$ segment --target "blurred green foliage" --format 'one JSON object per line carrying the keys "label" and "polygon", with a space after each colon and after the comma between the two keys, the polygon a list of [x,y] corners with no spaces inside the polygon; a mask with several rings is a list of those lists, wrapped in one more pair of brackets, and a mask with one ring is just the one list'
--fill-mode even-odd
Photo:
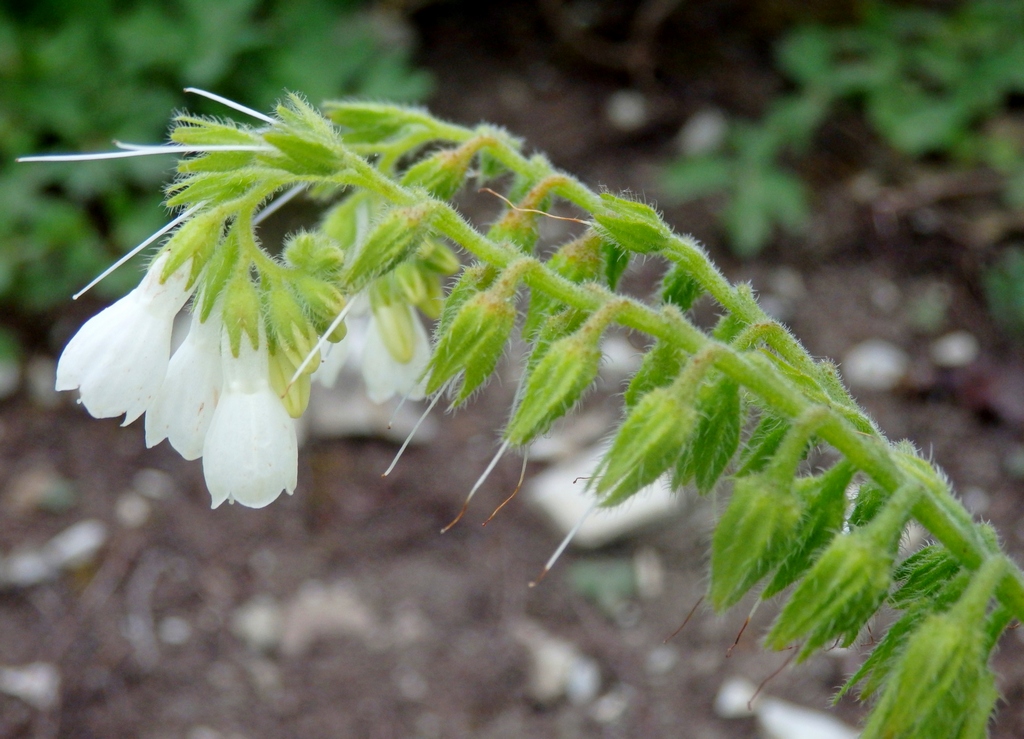
{"label": "blurred green foliage", "polygon": [[1010,336],[1019,341],[1024,339],[1024,248],[1016,246],[1004,250],[997,262],[986,270],[983,276],[983,284],[985,296],[990,313],[996,321]]}
{"label": "blurred green foliage", "polygon": [[973,0],[946,14],[927,9],[876,4],[868,7],[859,25],[837,28],[804,25],[787,34],[777,50],[777,64],[795,85],[794,91],[773,101],[761,122],[733,122],[721,150],[677,160],[665,170],[665,190],[683,200],[718,192],[725,195],[722,220],[734,252],[744,257],[758,253],[778,225],[793,232],[804,224],[808,208],[805,184],[782,165],[783,156],[803,153],[833,106],[842,100],[859,104],[871,128],[890,146],[911,157],[938,155],[964,165],[988,165],[1006,176],[1005,196],[1010,205],[1024,206],[1024,141],[1009,127],[995,124],[1011,96],[1024,93],[1024,3],[1019,0]]}
{"label": "blurred green foliage", "polygon": [[[259,109],[269,107],[285,89],[301,90],[315,102],[346,95],[409,101],[426,96],[432,84],[428,73],[412,68],[403,26],[357,0],[39,0],[29,3],[5,3],[0,8],[0,306],[29,315],[61,302],[119,255],[157,229],[166,219],[156,186],[173,172],[174,158],[162,157],[69,164],[13,164],[15,156],[52,151],[111,150],[111,139],[154,143],[165,139],[168,115],[177,106],[221,116],[231,111],[181,91],[186,85],[208,89]],[[114,297],[137,283],[137,273],[129,269],[115,273],[97,288],[101,295]]]}

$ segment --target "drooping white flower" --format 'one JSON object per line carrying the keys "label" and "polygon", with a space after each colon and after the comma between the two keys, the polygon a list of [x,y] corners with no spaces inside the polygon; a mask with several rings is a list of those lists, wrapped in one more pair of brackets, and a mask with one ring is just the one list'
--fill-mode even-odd
{"label": "drooping white flower", "polygon": [[226,332],[222,339],[222,391],[207,432],[202,452],[205,480],[212,497],[212,507],[216,508],[228,499],[249,507],[261,508],[271,503],[284,491],[291,494],[297,485],[297,441],[295,423],[270,385],[268,349],[261,331],[259,348],[254,349],[248,337],[243,333],[238,358],[232,354]]}
{"label": "drooping white flower", "polygon": [[380,323],[371,311],[362,360],[362,370],[368,396],[374,403],[384,403],[395,395],[406,396],[411,400],[421,400],[425,395],[425,379],[422,379],[431,357],[430,342],[424,326],[411,306],[403,305],[404,309],[409,311],[413,343],[412,358],[406,363],[396,359],[386,346]]}
{"label": "drooping white flower", "polygon": [[167,255],[161,255],[151,266],[138,287],[88,321],[66,346],[58,363],[55,386],[58,391],[80,389],[80,402],[96,419],[125,415],[124,425],[131,423],[145,411],[160,388],[168,367],[173,319],[189,297],[191,290],[186,288],[191,269],[191,261],[172,273],[162,285],[160,277]]}
{"label": "drooping white flower", "polygon": [[202,455],[206,435],[221,393],[222,382],[221,335],[224,326],[218,310],[212,313],[205,322],[200,321],[200,313],[197,309],[193,314],[190,328],[186,338],[171,357],[163,384],[146,413],[145,426],[147,447],[153,447],[166,438],[185,460],[194,460]]}

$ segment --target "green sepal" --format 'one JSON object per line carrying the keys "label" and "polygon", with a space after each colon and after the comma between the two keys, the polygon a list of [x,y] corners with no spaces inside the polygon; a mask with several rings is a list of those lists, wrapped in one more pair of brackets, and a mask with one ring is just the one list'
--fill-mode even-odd
{"label": "green sepal", "polygon": [[291,131],[286,129],[275,129],[262,134],[264,141],[274,147],[283,156],[263,155],[260,158],[277,167],[296,175],[307,176],[328,176],[337,174],[344,169],[343,159],[335,148],[319,141],[314,140],[300,132]]}
{"label": "green sepal", "polygon": [[[507,243],[515,246],[524,253],[531,253],[540,237],[537,225],[537,215],[529,210],[513,208],[506,211],[502,217],[488,230],[487,239],[501,243]],[[545,204],[542,202],[537,209],[542,211]]]}
{"label": "green sepal", "polygon": [[347,143],[374,143],[386,140],[410,126],[423,126],[430,118],[422,109],[406,106],[355,101],[328,101],[324,107],[327,118],[343,128],[342,139]]}
{"label": "green sepal", "polygon": [[601,193],[603,209],[594,214],[594,219],[605,235],[626,250],[639,253],[650,253],[662,251],[671,237],[671,232],[654,209],[647,205],[639,202],[617,197],[607,193]]}
{"label": "green sepal", "polygon": [[233,227],[209,258],[202,280],[202,294],[200,310],[200,320],[204,322],[208,319],[214,307],[216,301],[223,291],[229,279],[234,272],[239,250],[238,237]]}
{"label": "green sepal", "polygon": [[693,479],[700,494],[705,494],[712,489],[738,448],[742,423],[742,417],[739,386],[731,379],[723,375],[702,384],[698,392],[696,407],[698,419],[689,443],[677,462],[673,485],[679,488]]}
{"label": "green sepal", "polygon": [[232,353],[235,357],[239,356],[242,333],[247,335],[254,349],[258,348],[260,341],[261,303],[258,291],[249,276],[247,270],[237,270],[225,287],[222,312],[225,328],[228,334]]}
{"label": "green sepal", "polygon": [[427,204],[393,209],[385,215],[351,257],[345,270],[344,275],[350,289],[354,292],[362,288],[374,278],[389,271],[411,254],[420,244],[427,231],[432,210]]}
{"label": "green sepal", "polygon": [[406,171],[402,178],[402,185],[409,187],[421,187],[435,197],[444,200],[450,199],[463,185],[470,165],[478,147],[463,147],[439,151],[417,162]]}
{"label": "green sepal", "polygon": [[738,461],[737,475],[742,476],[763,470],[769,463],[785,437],[790,428],[789,422],[763,410],[759,422],[745,444]]}
{"label": "green sepal", "polygon": [[[600,250],[601,238],[591,230],[579,238],[562,245],[548,261],[546,266],[555,273],[575,283],[581,283],[595,280],[600,276],[603,265],[603,258]],[[544,292],[535,291],[531,293],[528,311],[522,330],[523,336],[529,339],[536,335],[544,320],[552,313],[561,308],[561,302]]]}
{"label": "green sepal", "polygon": [[620,279],[629,266],[631,259],[631,253],[610,240],[602,240],[601,248],[604,258],[604,275],[607,286],[612,290],[616,290]]}
{"label": "green sepal", "polygon": [[[302,306],[288,287],[276,281],[272,283],[265,280],[264,299],[266,310],[267,340],[271,350],[284,354],[293,366],[293,370],[299,366],[318,341],[318,337],[310,323]],[[311,370],[319,366],[319,361],[308,363]]]}
{"label": "green sepal", "polygon": [[682,311],[686,312],[703,293],[704,289],[683,265],[676,265],[664,276],[660,288],[660,297],[663,302],[675,305]]}
{"label": "green sepal", "polygon": [[846,490],[855,472],[855,468],[843,459],[822,475],[811,478],[804,478],[798,481],[798,489],[805,501],[804,513],[794,537],[795,545],[789,552],[762,593],[760,598],[767,599],[777,594],[804,575],[822,549],[829,544],[842,529],[846,507]]}
{"label": "green sepal", "polygon": [[[711,333],[713,338],[724,343],[730,343],[745,329],[748,324],[745,320],[733,313],[726,313],[719,319]],[[753,354],[751,359],[757,359],[759,355]]]}
{"label": "green sepal", "polygon": [[890,493],[872,481],[867,481],[859,486],[852,510],[848,519],[849,525],[853,527],[864,526],[876,517],[890,497]]}
{"label": "green sepal", "polygon": [[184,265],[189,259],[193,259],[189,284],[194,281],[213,254],[223,235],[224,217],[216,212],[204,211],[193,216],[177,229],[161,250],[168,255],[161,274],[161,281],[165,280]]}
{"label": "green sepal", "polygon": [[462,273],[449,291],[440,315],[435,333],[438,337],[449,332],[452,323],[464,304],[475,295],[491,286],[498,275],[498,270],[490,264],[482,263],[476,263],[464,269]]}
{"label": "green sepal", "polygon": [[491,375],[504,350],[515,323],[516,313],[513,296],[502,295],[498,290],[492,289],[475,295],[463,303],[458,313],[444,333],[439,335],[431,362],[426,389],[427,394],[433,394],[460,371],[464,372],[461,388],[456,402],[462,402]]}
{"label": "green sepal", "polygon": [[339,274],[344,264],[345,255],[338,243],[321,232],[299,231],[288,236],[283,247],[282,254],[286,262],[308,273],[322,277],[332,277]]}
{"label": "green sepal", "polygon": [[932,544],[917,551],[901,562],[894,572],[894,579],[901,586],[890,595],[890,603],[896,608],[907,609],[915,602],[933,598],[963,569],[960,561],[944,546]]}
{"label": "green sepal", "polygon": [[257,185],[262,190],[276,190],[289,184],[293,181],[285,175],[272,175],[262,168],[250,167],[226,172],[203,172],[184,176],[166,188],[166,206],[170,208],[187,207],[202,202],[212,206],[228,203],[250,193]]}
{"label": "green sepal", "polygon": [[694,411],[685,401],[682,393],[676,387],[659,387],[645,394],[629,412],[595,473],[596,483],[595,488],[603,506],[614,506],[624,501],[655,480],[671,467],[686,442],[693,425]]}
{"label": "green sepal", "polygon": [[175,170],[180,174],[185,175],[200,173],[218,173],[233,172],[251,166],[257,153],[248,151],[216,151],[180,159]]}
{"label": "green sepal", "polygon": [[764,473],[736,479],[728,506],[717,524],[712,541],[711,563],[710,602],[719,613],[738,602],[750,588],[777,566],[789,551],[802,514],[800,500],[792,489]]}
{"label": "green sepal", "polygon": [[175,143],[187,146],[235,145],[259,145],[261,141],[259,136],[250,129],[241,127],[233,122],[197,116],[183,115],[174,118],[174,125],[169,138]]}
{"label": "green sepal", "polygon": [[844,646],[852,645],[863,626],[883,602],[891,584],[892,553],[877,545],[876,538],[864,529],[834,538],[798,585],[765,639],[769,647],[778,650],[783,649],[800,639],[806,639],[798,654],[799,662],[827,643],[837,640]]}
{"label": "green sepal", "polygon": [[[322,333],[335,319],[345,306],[347,301],[339,288],[331,282],[300,271],[296,271],[288,276],[292,288],[305,305],[318,333]],[[340,341],[345,335],[345,324],[341,322],[330,338],[331,341]]]}
{"label": "green sepal", "polygon": [[410,306],[403,302],[397,302],[375,301],[371,296],[371,305],[374,318],[378,325],[379,334],[389,354],[399,363],[406,364],[413,360],[415,349],[415,332],[413,322],[418,320]]}
{"label": "green sepal", "polygon": [[567,413],[596,378],[602,354],[599,346],[600,332],[591,330],[587,323],[577,331],[552,343],[525,380],[525,388],[504,434],[505,439],[516,446],[525,445],[538,435],[546,432],[553,422]]}
{"label": "green sepal", "polygon": [[437,274],[447,276],[456,274],[462,265],[458,257],[452,249],[444,243],[434,238],[427,237],[423,240],[416,254],[417,261],[421,263],[423,267]]}
{"label": "green sepal", "polygon": [[655,388],[669,385],[682,371],[686,356],[683,351],[668,342],[658,341],[645,352],[639,368],[630,381],[624,394],[624,402],[627,407],[634,407],[642,397]]}
{"label": "green sepal", "polygon": [[571,308],[566,308],[549,316],[533,336],[526,337],[534,343],[527,361],[526,369],[527,373],[532,372],[547,353],[554,343],[563,338],[569,336],[583,325],[587,317],[587,313]]}

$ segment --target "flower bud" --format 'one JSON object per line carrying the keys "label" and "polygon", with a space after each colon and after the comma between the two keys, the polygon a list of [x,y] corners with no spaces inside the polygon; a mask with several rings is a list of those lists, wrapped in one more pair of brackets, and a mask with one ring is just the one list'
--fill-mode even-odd
{"label": "flower bud", "polygon": [[428,237],[424,239],[417,253],[417,259],[428,269],[438,274],[447,276],[456,274],[462,266],[458,257],[448,245],[436,239]]}
{"label": "flower bud", "polygon": [[717,524],[712,541],[710,600],[716,610],[721,611],[735,604],[756,583],[773,569],[784,557],[790,546],[802,512],[798,499],[790,488],[766,474],[757,474],[736,479],[728,506]]}
{"label": "flower bud", "polygon": [[700,386],[696,398],[697,422],[688,446],[677,462],[673,483],[676,488],[693,480],[699,492],[704,495],[712,489],[722,474],[738,447],[743,420],[739,388],[734,381],[722,374]]}
{"label": "flower bud", "polygon": [[444,303],[436,330],[437,335],[444,335],[457,315],[463,304],[480,291],[488,288],[494,281],[498,273],[494,267],[488,264],[477,263],[465,269],[452,287]]}
{"label": "flower bud", "polygon": [[684,265],[676,265],[663,278],[660,291],[662,301],[676,306],[682,311],[687,311],[705,290]]}
{"label": "flower bud", "polygon": [[372,223],[382,207],[380,199],[368,190],[360,190],[350,194],[327,211],[321,223],[321,231],[338,244],[343,252],[347,252],[362,243],[370,231]]}
{"label": "flower bud", "polygon": [[290,264],[311,274],[322,277],[338,275],[344,263],[344,253],[337,242],[327,237],[321,232],[312,233],[303,231],[289,236],[285,243],[283,250],[284,259]]}
{"label": "flower bud", "polygon": [[169,138],[175,143],[187,146],[238,145],[256,145],[260,143],[259,137],[251,131],[240,128],[238,124],[233,122],[187,115],[181,115],[174,118],[174,127]]}
{"label": "flower bud", "polygon": [[468,169],[479,148],[477,142],[468,142],[462,146],[437,152],[421,160],[407,170],[402,179],[402,185],[413,187],[421,187],[435,197],[444,200],[450,199],[461,187],[466,177]]}
{"label": "flower bud", "polygon": [[395,291],[405,302],[416,304],[426,299],[428,294],[428,285],[429,277],[424,275],[424,269],[415,261],[407,261],[399,264],[386,276],[392,283]]}
{"label": "flower bud", "polygon": [[442,313],[445,302],[445,298],[444,291],[439,278],[433,275],[425,279],[426,293],[423,298],[415,303],[416,306],[424,315],[433,320],[439,319]]}
{"label": "flower bud", "polygon": [[371,143],[384,140],[399,132],[403,127],[424,122],[427,117],[423,112],[415,108],[396,105],[354,101],[331,102],[326,105],[326,114],[329,119],[344,129],[343,138],[347,143]]}
{"label": "flower bud", "polygon": [[644,395],[655,388],[670,384],[679,374],[683,367],[684,353],[669,342],[657,341],[644,355],[640,366],[628,385],[624,395],[624,401],[628,408],[634,406]]}
{"label": "flower bud", "polygon": [[428,394],[434,393],[459,372],[465,372],[457,402],[462,402],[491,375],[504,349],[515,323],[516,313],[513,297],[493,288],[485,292],[478,293],[464,303],[446,331],[440,334],[431,362],[430,373],[426,388]]}
{"label": "flower bud", "polygon": [[887,549],[878,547],[876,539],[863,529],[852,534],[836,537],[799,584],[776,621],[766,639],[767,646],[782,650],[802,637],[806,639],[798,656],[802,660],[827,643],[839,639],[843,646],[849,646],[856,638],[860,630],[882,603],[891,584],[892,555]]}
{"label": "flower bud", "polygon": [[693,427],[694,411],[677,389],[662,387],[649,392],[630,410],[596,472],[596,490],[604,506],[611,506],[622,502],[662,475],[677,459]]}
{"label": "flower bud", "polygon": [[427,229],[431,213],[430,207],[425,204],[404,208],[396,208],[387,213],[381,222],[372,230],[351,259],[344,274],[353,291],[358,290],[372,279],[387,272],[404,259],[419,245]]}
{"label": "flower bud", "polygon": [[654,209],[645,204],[604,193],[600,196],[605,209],[594,214],[595,220],[610,239],[627,250],[639,253],[660,252],[670,237],[671,232]]}
{"label": "flower bud", "polygon": [[525,253],[531,253],[539,237],[539,233],[536,224],[537,214],[531,211],[517,208],[512,208],[507,211],[498,222],[489,229],[487,236],[490,240],[514,245]]}
{"label": "flower bud", "polygon": [[[298,302],[287,287],[279,284],[269,286],[265,292],[268,339],[277,353],[286,355],[295,367],[299,366],[317,343],[318,337]],[[311,361],[308,365],[309,371],[313,371],[319,365],[319,361]]]}

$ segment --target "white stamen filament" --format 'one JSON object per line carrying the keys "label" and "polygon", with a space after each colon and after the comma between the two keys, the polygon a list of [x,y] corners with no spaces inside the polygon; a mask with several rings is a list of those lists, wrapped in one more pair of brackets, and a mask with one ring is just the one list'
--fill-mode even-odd
{"label": "white stamen filament", "polygon": [[228,99],[214,93],[197,88],[191,87],[186,87],[184,92],[198,95],[222,104],[233,109],[273,125],[274,119],[266,115],[241,104]]}
{"label": "white stamen filament", "polygon": [[354,304],[355,300],[350,300],[345,306],[323,334],[315,345],[306,356],[291,378],[286,388],[286,392],[301,375],[312,359],[323,346],[327,342],[328,338],[340,324],[351,310]]}
{"label": "white stamen filament", "polygon": [[440,398],[445,393],[443,388],[434,395],[426,409],[414,425],[390,465],[382,475],[382,477],[387,477],[394,469],[422,423],[434,408]]}
{"label": "white stamen filament", "polygon": [[221,151],[272,151],[271,147],[256,145],[219,145],[197,146],[165,145],[129,145],[117,144],[123,147],[121,151],[71,154],[36,155],[17,158],[16,162],[73,162],[118,159],[166,154],[187,153],[199,153]]}
{"label": "white stamen filament", "polygon": [[478,490],[484,483],[505,453],[510,445],[510,441],[504,441],[492,460],[471,489],[465,501],[465,505],[468,505]]}
{"label": "white stamen filament", "polygon": [[73,295],[71,299],[76,300],[114,271],[149,245],[163,236],[189,217],[203,206],[205,202],[200,202],[189,208],[116,261],[77,293]]}
{"label": "white stamen filament", "polygon": [[552,568],[585,522],[597,507],[599,501],[595,500],[591,504],[574,525],[544,566],[540,574],[537,579],[529,583],[529,587],[535,587],[546,575]]}

